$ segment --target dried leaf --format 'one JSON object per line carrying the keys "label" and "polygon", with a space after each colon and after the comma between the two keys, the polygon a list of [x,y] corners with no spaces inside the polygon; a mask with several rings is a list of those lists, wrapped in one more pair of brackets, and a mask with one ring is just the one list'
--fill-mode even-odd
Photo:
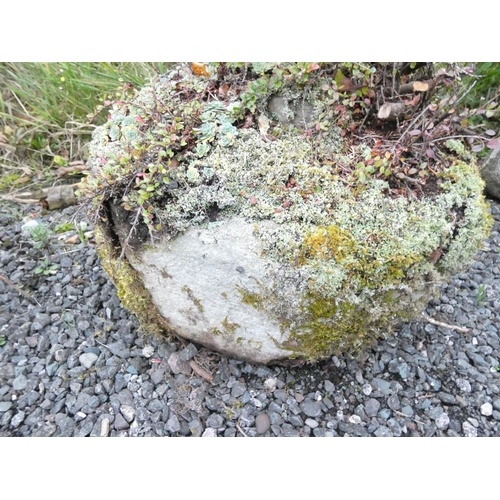
{"label": "dried leaf", "polygon": [[219,96],[221,99],[225,99],[227,96],[229,89],[230,88],[228,84],[224,83],[224,84],[220,86],[218,92]]}
{"label": "dried leaf", "polygon": [[317,70],[321,67],[319,65],[315,63],[310,63],[308,67],[306,72],[309,73],[313,71]]}
{"label": "dried leaf", "polygon": [[195,75],[208,77],[210,76],[206,68],[206,65],[195,62],[191,62],[191,69]]}
{"label": "dried leaf", "polygon": [[490,129],[485,131],[485,134],[490,136],[494,136],[498,133],[495,131]]}
{"label": "dried leaf", "polygon": [[421,130],[417,129],[415,129],[407,133],[411,136],[416,136],[421,134]]}
{"label": "dried leaf", "polygon": [[249,198],[249,201],[251,205],[255,205],[257,204],[257,200],[255,196],[253,195],[252,194]]}
{"label": "dried leaf", "polygon": [[419,170],[413,167],[408,170],[407,174],[411,176],[412,175],[416,174],[418,171]]}
{"label": "dried leaf", "polygon": [[79,238],[78,234],[75,234],[75,235],[65,240],[64,243],[69,244],[76,244],[78,242]]}
{"label": "dried leaf", "polygon": [[435,264],[440,258],[442,256],[443,252],[443,251],[440,247],[432,252],[429,258],[430,261]]}
{"label": "dried leaf", "polygon": [[476,145],[471,148],[472,152],[479,152],[483,150],[484,149],[483,145],[479,144],[477,145]]}
{"label": "dried leaf", "polygon": [[31,177],[27,176],[23,176],[12,182],[13,185],[17,185],[24,184],[31,181]]}
{"label": "dried leaf", "polygon": [[429,147],[426,151],[426,155],[430,158],[434,159],[435,158],[435,154],[433,150],[430,148]]}

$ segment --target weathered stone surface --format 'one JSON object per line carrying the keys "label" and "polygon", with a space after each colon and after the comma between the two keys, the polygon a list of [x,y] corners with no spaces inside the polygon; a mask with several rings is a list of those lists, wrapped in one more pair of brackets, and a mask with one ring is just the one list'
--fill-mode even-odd
{"label": "weathered stone surface", "polygon": [[288,125],[292,125],[298,128],[303,129],[309,128],[312,124],[314,120],[314,109],[312,105],[301,99],[294,102],[292,100],[279,96],[275,96],[270,99],[268,106],[268,111],[275,115],[279,122]]}
{"label": "weathered stone surface", "polygon": [[[241,218],[236,218],[210,229],[191,228],[169,243],[170,252],[162,252],[161,246],[143,251],[141,257],[133,261],[134,267],[140,272],[162,315],[176,331],[185,337],[208,346],[212,349],[236,356],[236,345],[239,356],[256,361],[254,353],[259,351],[259,356],[264,362],[288,356],[288,352],[276,346],[282,335],[278,321],[251,303],[245,303],[242,293],[255,296],[260,294],[258,283],[265,280],[267,262],[260,257],[263,250],[262,245],[254,234],[254,225]],[[239,265],[245,269],[244,273],[236,271]]]}
{"label": "weathered stone surface", "polygon": [[500,148],[492,150],[488,159],[483,165],[481,169],[481,175],[484,180],[486,185],[485,188],[486,193],[495,198],[500,200]]}

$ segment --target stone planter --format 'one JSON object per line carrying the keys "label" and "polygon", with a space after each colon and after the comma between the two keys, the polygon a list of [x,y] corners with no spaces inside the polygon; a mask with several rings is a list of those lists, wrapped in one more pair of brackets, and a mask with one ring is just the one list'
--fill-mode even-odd
{"label": "stone planter", "polygon": [[[291,126],[273,140],[255,128],[240,129],[229,144],[213,144],[205,155],[187,155],[170,168],[156,199],[150,203],[151,220],[162,225],[152,234],[139,212],[127,209],[126,181],[116,180],[116,190],[98,201],[98,249],[105,269],[116,284],[121,301],[137,315],[145,329],[178,335],[230,356],[264,364],[288,358],[303,358],[311,362],[342,351],[358,351],[379,338],[387,336],[397,325],[418,315],[437,292],[440,284],[471,263],[492,222],[482,195],[483,184],[476,168],[458,161],[437,176],[433,189],[419,197],[392,194],[387,180],[375,178],[354,186],[344,181],[331,167],[313,161],[315,146]],[[108,140],[113,123],[109,123],[95,133],[89,163],[96,177],[102,166],[102,157],[119,159],[121,142]],[[320,147],[337,148],[339,137],[331,134]]]}

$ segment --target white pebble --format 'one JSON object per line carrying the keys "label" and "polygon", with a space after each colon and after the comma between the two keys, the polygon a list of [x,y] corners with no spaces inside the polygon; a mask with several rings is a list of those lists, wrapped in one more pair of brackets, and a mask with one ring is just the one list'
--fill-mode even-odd
{"label": "white pebble", "polygon": [[442,413],[435,421],[436,427],[439,429],[443,430],[447,428],[450,422],[449,416],[445,413]]}
{"label": "white pebble", "polygon": [[146,346],[142,349],[142,353],[144,357],[149,358],[154,354],[154,347],[149,345],[147,346]]}
{"label": "white pebble", "polygon": [[97,354],[96,354],[92,352],[87,352],[89,353],[84,353],[79,357],[79,361],[81,365],[87,369],[91,368],[98,358]]}
{"label": "white pebble", "polygon": [[483,403],[485,404],[481,405],[481,414],[485,416],[491,416],[493,412],[493,408],[491,403]]}
{"label": "white pebble", "polygon": [[361,422],[361,418],[357,415],[353,415],[349,417],[349,422],[353,424],[360,424]]}
{"label": "white pebble", "polygon": [[364,395],[369,396],[371,393],[373,389],[372,389],[371,385],[367,383],[368,384],[363,385],[362,390],[363,394],[366,394]]}
{"label": "white pebble", "polygon": [[107,437],[109,432],[109,419],[105,418],[104,418],[101,423],[101,427],[100,436],[103,437]]}
{"label": "white pebble", "polygon": [[213,428],[206,428],[202,435],[202,437],[217,437],[217,430]]}
{"label": "white pebble", "polygon": [[31,219],[21,226],[21,228],[23,232],[27,232],[29,233],[32,229],[36,228],[39,224],[36,220],[32,219]]}
{"label": "white pebble", "polygon": [[476,437],[477,435],[477,431],[474,426],[470,423],[466,421],[462,425],[462,427],[465,437]]}
{"label": "white pebble", "polygon": [[273,392],[276,389],[277,385],[277,379],[275,378],[268,378],[264,383],[264,389],[269,392]]}

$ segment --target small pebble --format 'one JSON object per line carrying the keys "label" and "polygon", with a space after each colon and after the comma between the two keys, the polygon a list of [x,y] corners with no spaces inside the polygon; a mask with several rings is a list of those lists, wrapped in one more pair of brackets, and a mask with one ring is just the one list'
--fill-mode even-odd
{"label": "small pebble", "polygon": [[258,415],[257,415],[255,419],[255,423],[256,429],[258,434],[264,434],[269,430],[271,426],[271,422],[269,417],[266,413],[262,413]]}

